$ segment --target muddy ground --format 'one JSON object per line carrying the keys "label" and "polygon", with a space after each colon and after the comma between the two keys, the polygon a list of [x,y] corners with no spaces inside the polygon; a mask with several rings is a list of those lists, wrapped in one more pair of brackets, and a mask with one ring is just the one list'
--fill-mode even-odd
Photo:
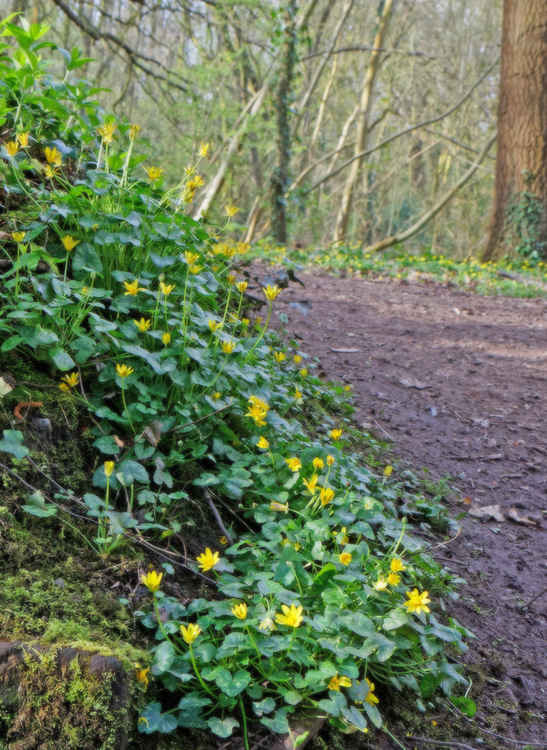
{"label": "muddy ground", "polygon": [[[467,580],[453,614],[477,635],[466,657],[479,709],[467,732],[460,721],[447,728],[443,743],[431,739],[427,724],[421,733],[423,740],[404,738],[411,747],[511,748],[546,747],[546,612],[547,402],[547,300],[483,297],[435,283],[412,283],[335,277],[317,273],[299,275],[305,286],[291,283],[276,302],[276,312],[285,322],[289,336],[298,339],[302,350],[320,359],[320,375],[353,384],[357,422],[381,439],[391,442],[399,467],[427,468],[433,478],[451,477],[453,514],[467,513],[458,537],[437,548],[437,558]],[[388,739],[385,748],[398,746]]]}

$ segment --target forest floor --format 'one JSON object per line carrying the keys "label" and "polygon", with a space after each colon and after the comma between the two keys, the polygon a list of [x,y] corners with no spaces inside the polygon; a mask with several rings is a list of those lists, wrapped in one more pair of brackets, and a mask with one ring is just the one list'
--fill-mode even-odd
{"label": "forest floor", "polygon": [[[292,283],[278,299],[276,310],[289,337],[297,339],[302,350],[320,359],[319,375],[353,385],[356,422],[366,431],[391,444],[397,471],[407,467],[435,481],[448,477],[448,498],[453,516],[462,518],[460,533],[439,543],[434,554],[446,567],[466,580],[451,614],[475,634],[465,658],[478,711],[472,720],[439,714],[409,738],[407,725],[390,725],[406,747],[409,740],[412,747],[508,748],[545,747],[546,681],[546,569],[547,429],[547,300],[482,297],[445,284],[339,277],[316,272],[298,274],[305,287]],[[438,729],[444,724],[444,742],[431,739],[431,727]],[[387,738],[368,747],[398,747]],[[252,274],[271,275],[271,269],[255,266]]]}

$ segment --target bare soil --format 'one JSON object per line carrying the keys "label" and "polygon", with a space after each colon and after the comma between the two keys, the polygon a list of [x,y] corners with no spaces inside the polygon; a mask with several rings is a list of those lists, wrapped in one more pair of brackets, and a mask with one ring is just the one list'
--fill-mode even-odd
{"label": "bare soil", "polygon": [[[298,339],[302,350],[320,358],[320,375],[353,384],[357,422],[382,440],[389,440],[401,466],[426,470],[432,478],[450,477],[454,515],[466,513],[459,535],[438,548],[438,557],[449,569],[467,579],[452,615],[476,634],[466,658],[479,710],[472,721],[439,716],[445,726],[444,743],[431,739],[431,726],[425,725],[419,741],[412,730],[411,747],[513,748],[546,747],[546,581],[547,409],[547,300],[483,297],[435,283],[426,284],[337,277],[316,273],[299,275],[305,287],[291,283],[276,302],[275,312],[284,322],[289,336]],[[495,517],[474,515],[493,505]],[[398,747],[387,740],[381,747]]]}

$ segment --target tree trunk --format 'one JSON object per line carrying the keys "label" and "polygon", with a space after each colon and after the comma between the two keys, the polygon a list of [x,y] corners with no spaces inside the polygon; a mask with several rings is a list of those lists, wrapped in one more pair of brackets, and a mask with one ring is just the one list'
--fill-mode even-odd
{"label": "tree trunk", "polygon": [[498,139],[494,204],[490,224],[488,241],[482,257],[483,261],[500,257],[510,250],[509,240],[512,228],[523,239],[515,220],[512,227],[508,214],[511,208],[534,196],[533,201],[537,210],[535,226],[523,227],[528,235],[532,233],[538,253],[547,257],[547,0],[504,0],[500,90],[498,110]]}
{"label": "tree trunk", "polygon": [[[369,123],[375,79],[379,64],[382,46],[392,12],[393,0],[385,0],[378,23],[378,27],[373,44],[373,50],[365,76],[360,101],[357,138],[355,146],[355,154],[365,151],[369,129]],[[362,158],[357,158],[352,165],[345,184],[335,226],[334,237],[334,242],[340,242],[345,238],[352,202],[354,189],[360,170]]]}

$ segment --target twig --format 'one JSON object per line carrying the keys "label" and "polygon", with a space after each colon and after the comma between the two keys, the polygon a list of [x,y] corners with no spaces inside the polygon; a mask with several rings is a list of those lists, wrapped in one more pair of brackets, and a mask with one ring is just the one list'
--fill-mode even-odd
{"label": "twig", "polygon": [[445,747],[449,747],[460,748],[463,750],[478,750],[467,744],[453,741],[446,741],[427,738],[415,736],[406,736],[410,740],[424,742],[430,744],[436,744]]}
{"label": "twig", "polygon": [[374,424],[376,424],[379,429],[388,437],[390,441],[395,442],[393,437],[374,419],[373,420]]}
{"label": "twig", "polygon": [[431,549],[434,549],[445,546],[451,543],[457,539],[461,533],[462,531],[462,527],[460,526],[457,531],[454,537],[451,538],[446,541],[437,544],[432,546]]}
{"label": "twig", "polygon": [[535,602],[538,599],[544,595],[547,591],[547,587],[540,592],[540,593],[535,596],[525,604],[521,605],[520,609],[525,609]]}
{"label": "twig", "polygon": [[211,495],[209,491],[204,487],[203,495],[207,502],[219,527],[228,540],[230,545],[234,544],[233,543],[233,539],[231,535],[225,526],[219,512],[214,503]]}

